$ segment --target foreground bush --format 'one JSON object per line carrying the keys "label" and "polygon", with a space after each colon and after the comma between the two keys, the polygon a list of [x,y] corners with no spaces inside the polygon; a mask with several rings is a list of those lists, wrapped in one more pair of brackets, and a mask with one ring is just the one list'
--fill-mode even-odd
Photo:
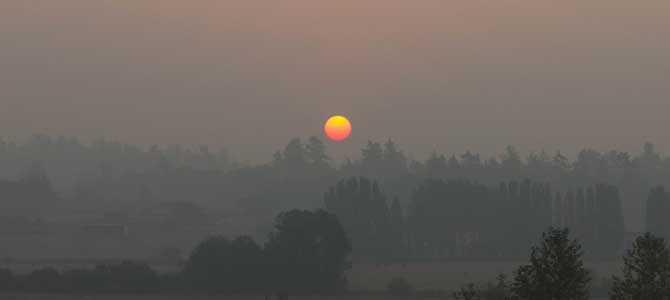
{"label": "foreground bush", "polygon": [[351,243],[336,216],[322,210],[313,211],[301,210],[295,210],[283,213],[276,218],[275,229],[271,234],[265,250],[267,256],[270,279],[268,288],[284,290],[294,293],[311,293],[330,294],[343,291],[346,287],[345,271],[351,267],[348,257],[351,252]]}
{"label": "foreground bush", "polygon": [[670,249],[664,240],[648,233],[643,236],[637,238],[631,250],[628,250],[627,254],[624,258],[623,277],[613,277],[613,283],[610,300],[648,299],[661,300],[670,299]]}
{"label": "foreground bush", "polygon": [[507,284],[503,275],[498,277],[498,282],[495,284],[489,283],[486,285],[481,287],[477,286],[473,283],[469,283],[462,286],[453,295],[454,298],[460,300],[508,300],[510,296],[509,290]]}
{"label": "foreground bush", "polygon": [[0,268],[0,290],[6,290],[15,288],[16,283],[14,275],[12,271],[8,269],[4,268]]}
{"label": "foreground bush", "polygon": [[396,277],[391,280],[387,286],[388,293],[394,296],[401,297],[406,297],[411,295],[414,293],[414,289],[412,285],[404,278],[400,277]]}
{"label": "foreground bush", "polygon": [[23,279],[19,284],[21,288],[29,291],[44,292],[54,292],[65,289],[64,288],[62,280],[60,273],[54,268],[49,267],[47,268],[39,269],[32,272]]}
{"label": "foreground bush", "polygon": [[99,265],[91,269],[70,269],[62,272],[52,267],[37,269],[26,275],[16,276],[10,271],[6,269],[0,269],[0,291],[17,291],[46,293],[65,292],[130,292],[135,293],[155,290],[160,286],[161,278],[148,264],[125,261],[119,264]]}
{"label": "foreground bush", "polygon": [[215,291],[241,292],[259,290],[266,284],[267,280],[264,275],[267,271],[264,265],[264,257],[262,248],[255,243],[251,238],[243,236],[231,241],[224,237],[215,237],[209,238],[202,242],[195,248],[188,261],[183,273],[188,285],[193,288]]}
{"label": "foreground bush", "polygon": [[261,247],[252,238],[244,236],[231,240],[224,237],[211,237],[200,243],[192,252],[182,273],[183,278],[187,286],[193,289],[227,293],[247,293],[251,292],[303,294],[330,294],[342,291],[347,287],[344,272],[351,266],[347,259],[351,251],[351,245],[341,225],[335,215],[322,211],[293,210],[277,215],[275,229],[271,234],[265,247]]}

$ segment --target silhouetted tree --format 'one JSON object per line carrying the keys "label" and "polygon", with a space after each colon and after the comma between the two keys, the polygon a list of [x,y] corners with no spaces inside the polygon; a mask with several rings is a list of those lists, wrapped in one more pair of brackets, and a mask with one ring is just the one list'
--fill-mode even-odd
{"label": "silhouetted tree", "polygon": [[615,186],[601,184],[596,186],[596,203],[598,210],[596,226],[598,249],[596,249],[601,256],[611,257],[617,255],[623,246],[624,236],[625,231],[621,203],[619,196],[618,190]]}
{"label": "silhouetted tree", "polygon": [[469,283],[460,287],[458,291],[457,291],[453,294],[453,298],[459,300],[484,300],[481,296],[481,290],[480,292],[474,283]]}
{"label": "silhouetted tree", "polygon": [[486,210],[482,209],[492,204],[493,199],[485,186],[465,181],[448,181],[429,179],[422,183],[413,191],[407,217],[407,232],[411,243],[412,255],[426,257],[437,257],[463,255],[466,249],[474,245],[470,239],[479,235],[486,236],[491,229],[488,225],[494,223],[483,219],[487,216]]}
{"label": "silhouetted tree", "polygon": [[306,146],[305,147],[307,161],[312,164],[319,167],[323,167],[327,166],[329,159],[328,155],[326,153],[325,146],[321,140],[317,137],[314,136],[310,137]]}
{"label": "silhouetted tree", "polygon": [[473,283],[468,283],[461,286],[453,295],[454,299],[465,300],[507,300],[510,296],[509,287],[504,274],[500,274],[497,278],[495,283],[489,283],[483,286],[478,286]]}
{"label": "silhouetted tree", "polygon": [[383,155],[383,159],[386,171],[392,174],[398,174],[403,173],[407,171],[407,161],[405,155],[397,147],[395,143],[390,139],[384,144]]}
{"label": "silhouetted tree", "polygon": [[623,259],[624,264],[623,271],[623,277],[614,276],[610,299],[615,300],[623,300],[670,299],[670,249],[663,239],[654,236],[647,232],[645,235],[637,238],[632,249],[627,251],[627,255]]}
{"label": "silhouetted tree", "polygon": [[390,295],[397,297],[407,297],[411,296],[414,292],[414,288],[405,278],[399,277],[393,277],[387,286],[387,290]]}
{"label": "silhouetted tree", "polygon": [[159,281],[158,275],[148,264],[129,261],[124,261],[119,264],[107,265],[101,268],[108,273],[109,283],[119,290],[130,292],[137,292],[155,289],[158,285]]}
{"label": "silhouetted tree", "polygon": [[305,147],[302,142],[299,138],[294,138],[287,144],[284,150],[283,155],[283,159],[287,166],[291,168],[300,168],[304,166],[307,160]]}
{"label": "silhouetted tree", "polygon": [[445,175],[448,169],[446,157],[442,154],[438,155],[436,152],[432,152],[430,156],[426,161],[425,166],[428,177],[439,178]]}
{"label": "silhouetted tree", "polygon": [[365,174],[370,175],[376,175],[382,173],[382,167],[383,163],[384,155],[383,149],[381,144],[376,142],[368,141],[367,145],[361,150],[362,154],[362,158],[361,163]]}
{"label": "silhouetted tree", "polygon": [[56,268],[48,267],[32,271],[23,281],[21,287],[27,291],[40,292],[57,292],[63,289],[62,279],[60,274]]}
{"label": "silhouetted tree", "polygon": [[518,175],[521,170],[523,162],[521,161],[521,157],[514,147],[510,146],[507,146],[505,154],[502,157],[502,168],[509,174]]}
{"label": "silhouetted tree", "polygon": [[390,217],[389,215],[390,226],[389,231],[390,229],[389,243],[390,249],[393,254],[393,258],[397,259],[403,257],[407,255],[405,237],[405,222],[404,217],[403,210],[400,203],[398,198],[396,197],[392,202],[390,209]]}
{"label": "silhouetted tree", "polygon": [[339,181],[335,187],[331,187],[324,197],[325,206],[328,211],[337,215],[352,241],[354,248],[354,255],[358,257],[375,258],[383,259],[394,253],[386,251],[393,245],[398,245],[398,237],[394,235],[386,197],[377,183],[363,177],[357,178],[353,177],[348,179]]}
{"label": "silhouetted tree", "polygon": [[550,228],[547,232],[543,233],[540,246],[532,246],[529,264],[522,266],[516,271],[513,283],[511,287],[512,299],[519,300],[553,299],[558,300],[589,300],[589,293],[588,289],[591,278],[583,264],[581,247],[577,241],[569,239],[569,229]]}
{"label": "silhouetted tree", "polygon": [[336,216],[322,210],[313,211],[299,210],[293,210],[279,214],[276,220],[275,228],[265,248],[270,261],[271,286],[280,291],[295,293],[331,293],[340,291],[346,287],[346,280],[343,273],[351,266],[347,260],[351,250],[351,245],[345,233]]}
{"label": "silhouetted tree", "polygon": [[7,291],[16,288],[16,279],[13,273],[10,269],[2,268],[0,268],[0,291]]}
{"label": "silhouetted tree", "polygon": [[184,275],[193,287],[222,292],[236,292],[262,289],[265,283],[262,274],[267,271],[264,267],[265,259],[261,248],[250,237],[242,236],[231,241],[224,237],[212,237],[200,243],[193,251],[184,270]]}
{"label": "silhouetted tree", "polygon": [[657,186],[650,191],[647,202],[646,225],[646,230],[657,236],[665,238],[669,235],[669,227],[670,221],[668,221],[668,214],[670,211],[670,197],[663,186]]}

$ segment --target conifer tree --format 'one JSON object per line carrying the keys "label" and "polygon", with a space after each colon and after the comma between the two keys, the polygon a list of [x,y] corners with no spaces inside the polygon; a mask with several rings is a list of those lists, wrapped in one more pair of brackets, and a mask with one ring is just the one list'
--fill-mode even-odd
{"label": "conifer tree", "polygon": [[569,240],[569,229],[552,228],[542,234],[542,240],[540,246],[532,246],[529,264],[520,267],[515,273],[515,277],[511,287],[511,300],[536,300],[540,299],[563,300],[589,300],[589,293],[588,289],[591,278],[583,264],[581,245],[575,240]]}
{"label": "conifer tree", "polygon": [[632,249],[628,250],[626,255],[623,259],[624,265],[622,278],[614,276],[612,289],[610,293],[610,300],[666,300],[670,299],[670,250],[667,244],[662,238],[653,236],[650,232],[645,235],[637,238]]}

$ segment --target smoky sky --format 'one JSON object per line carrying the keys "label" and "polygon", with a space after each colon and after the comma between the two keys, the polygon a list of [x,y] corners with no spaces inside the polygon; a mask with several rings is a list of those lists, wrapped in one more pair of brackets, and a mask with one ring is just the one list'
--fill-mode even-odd
{"label": "smoky sky", "polygon": [[489,155],[501,151],[509,143],[523,150],[560,149],[569,153],[583,147],[637,151],[645,140],[654,142],[663,150],[670,150],[668,138],[670,103],[670,1],[589,0],[585,1],[439,0],[277,1],[177,0],[61,0],[57,1],[5,0],[0,3],[0,136],[21,137],[36,133],[76,136],[86,140],[102,137],[143,144],[206,144],[226,147],[244,159],[266,159],[293,136],[322,135],[322,124],[330,114],[349,115],[354,128],[351,138],[342,144],[328,143],[335,156],[357,156],[357,148],[365,141],[393,138],[407,151],[421,157],[431,151],[458,152],[470,149]]}

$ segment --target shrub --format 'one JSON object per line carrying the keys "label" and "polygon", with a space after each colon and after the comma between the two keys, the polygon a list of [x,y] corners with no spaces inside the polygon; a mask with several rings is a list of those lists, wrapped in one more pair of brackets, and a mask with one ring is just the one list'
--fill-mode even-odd
{"label": "shrub", "polygon": [[473,283],[469,283],[462,286],[453,295],[454,299],[471,300],[504,300],[509,299],[509,288],[504,274],[500,274],[497,278],[497,282],[494,284],[490,282],[484,286],[477,286]]}
{"label": "shrub", "polygon": [[154,289],[159,286],[159,275],[146,264],[125,261],[119,264],[103,265],[99,265],[92,269],[73,269],[65,271],[60,274],[55,269],[46,269],[38,270],[32,273],[23,280],[23,285],[24,289],[32,292],[71,292],[88,291],[111,292],[140,292]]}
{"label": "shrub", "polygon": [[396,277],[391,280],[387,286],[387,290],[391,295],[401,297],[406,297],[411,295],[414,293],[414,289],[412,285],[404,278],[400,277]]}
{"label": "shrub", "polygon": [[32,272],[24,278],[22,286],[25,289],[29,291],[44,292],[52,292],[62,290],[62,281],[61,274],[55,269],[51,267],[39,269]]}
{"label": "shrub", "polygon": [[184,270],[184,275],[192,287],[216,291],[223,291],[227,292],[248,290],[260,285],[258,276],[263,273],[260,265],[263,261],[262,250],[250,237],[239,237],[232,241],[224,237],[211,237],[200,243],[193,251]]}
{"label": "shrub", "polygon": [[105,285],[104,280],[98,273],[93,270],[81,269],[73,269],[62,272],[62,282],[64,286],[64,290],[69,291],[85,291],[100,290]]}
{"label": "shrub", "polygon": [[3,291],[10,290],[14,288],[16,283],[14,275],[12,271],[8,269],[4,268],[0,268],[0,290]]}
{"label": "shrub", "polygon": [[453,294],[453,298],[460,300],[483,300],[482,295],[481,297],[482,292],[476,287],[474,283],[469,283],[460,287],[458,291]]}

